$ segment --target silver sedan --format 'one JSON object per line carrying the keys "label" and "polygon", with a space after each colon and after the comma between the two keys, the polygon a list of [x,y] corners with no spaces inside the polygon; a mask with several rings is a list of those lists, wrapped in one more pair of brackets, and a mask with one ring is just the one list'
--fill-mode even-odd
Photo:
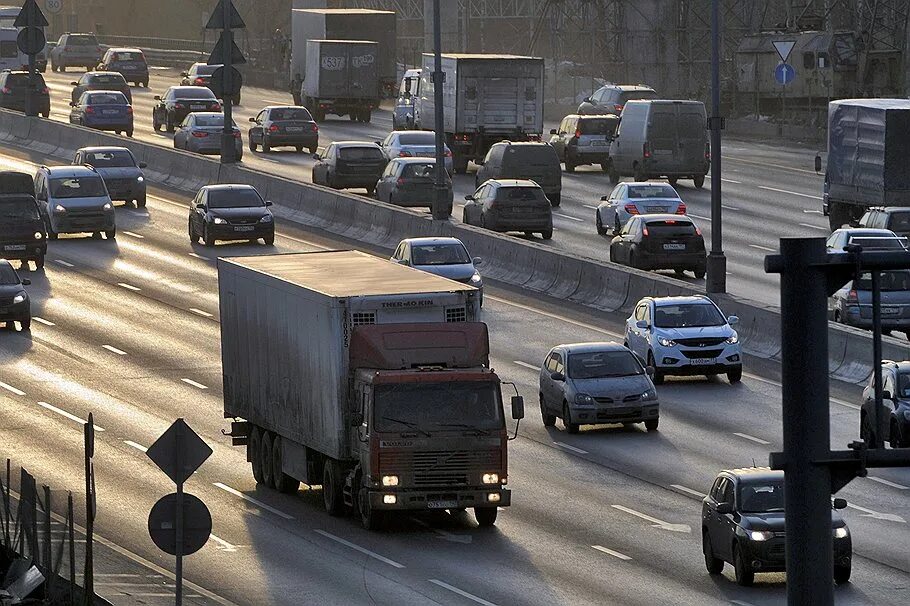
{"label": "silver sedan", "polygon": [[[404,158],[415,157],[435,158],[435,133],[431,131],[393,131],[380,143],[384,153],[389,160],[400,157]],[[445,166],[448,173],[452,175],[453,167],[452,151],[444,143]]]}
{"label": "silver sedan", "polygon": [[603,196],[596,212],[596,226],[598,234],[605,235],[609,232],[616,236],[631,216],[647,214],[686,214],[686,204],[671,185],[664,183],[619,183],[608,196]]}
{"label": "silver sedan", "polygon": [[[202,154],[219,154],[221,149],[221,136],[224,125],[224,118],[222,113],[212,112],[194,112],[187,115],[174,135],[174,148]],[[235,123],[233,127],[236,155],[238,160],[242,158],[243,146],[241,132]]]}

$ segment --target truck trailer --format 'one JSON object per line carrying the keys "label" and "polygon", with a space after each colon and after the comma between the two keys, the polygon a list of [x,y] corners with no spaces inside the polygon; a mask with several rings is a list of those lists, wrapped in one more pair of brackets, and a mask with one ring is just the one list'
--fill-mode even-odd
{"label": "truck trailer", "polygon": [[[454,172],[465,174],[469,160],[481,161],[493,143],[506,139],[513,141],[540,140],[543,129],[543,107],[544,63],[542,58],[506,55],[442,53],[444,130],[446,142],[453,153]],[[424,53],[418,96],[414,109],[414,121],[416,129],[435,130],[435,89],[433,81],[434,54]]]}
{"label": "truck trailer", "polygon": [[[487,326],[480,322],[479,292],[472,287],[356,251],[329,251],[218,259],[225,418],[231,419],[233,444],[245,445],[255,481],[286,493],[295,493],[300,484],[321,485],[325,509],[333,516],[356,511],[367,529],[383,527],[393,511],[473,508],[480,526],[494,525],[498,507],[508,506],[507,433],[499,378],[490,367]],[[523,417],[523,399],[512,397],[512,418]]]}
{"label": "truck trailer", "polygon": [[378,44],[370,41],[324,40],[307,40],[307,75],[301,90],[304,104],[311,112],[317,122],[324,120],[326,114],[349,115],[353,121],[370,122],[373,109],[379,106],[379,82],[377,78],[376,63],[378,56]]}
{"label": "truck trailer", "polygon": [[[824,184],[823,212],[828,218],[832,231],[846,224],[854,224],[870,207],[899,206],[910,206],[910,173],[905,165],[910,151],[910,99],[866,99],[834,100],[829,103],[828,122],[828,153]],[[821,159],[816,157],[816,171],[821,169]]]}

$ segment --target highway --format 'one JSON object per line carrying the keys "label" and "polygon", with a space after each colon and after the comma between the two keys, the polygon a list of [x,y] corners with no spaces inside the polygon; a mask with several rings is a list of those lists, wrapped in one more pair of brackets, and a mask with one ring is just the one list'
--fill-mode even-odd
{"label": "highway", "polygon": [[[133,554],[170,570],[174,562],[156,550],[147,535],[146,516],[154,501],[174,488],[143,452],[176,417],[184,417],[215,451],[186,486],[212,509],[216,537],[185,562],[186,578],[212,594],[186,603],[257,604],[633,604],[781,604],[785,595],[784,574],[758,576],[755,588],[738,588],[728,565],[723,577],[710,577],[704,569],[699,532],[701,497],[719,469],[766,463],[770,451],[781,449],[779,369],[747,360],[745,381],[734,387],[721,380],[673,379],[659,388],[662,418],[659,433],[617,426],[569,435],[560,426],[544,429],[536,409],[537,367],[554,343],[620,338],[624,318],[489,285],[483,315],[490,328],[493,365],[505,380],[514,380],[527,402],[527,416],[509,450],[513,506],[502,511],[495,529],[478,530],[471,515],[432,514],[400,519],[388,532],[366,533],[354,518],[330,518],[323,510],[319,488],[288,496],[255,486],[243,449],[231,447],[223,429],[215,257],[358,246],[301,230],[279,218],[276,246],[220,245],[214,250],[187,243],[188,194],[152,187],[148,209],[119,208],[117,241],[64,237],[50,246],[46,270],[30,273],[34,320],[31,333],[0,331],[0,414],[4,419],[2,455],[12,455],[48,484],[81,492],[81,420],[94,411],[97,434],[98,533]],[[840,492],[851,504],[845,513],[854,541],[853,583],[836,588],[837,604],[907,604],[910,567],[910,470],[876,470]],[[857,437],[859,388],[836,383],[831,406],[832,446],[840,448]],[[770,220],[739,205],[731,214],[730,251],[737,251],[737,232],[771,248]],[[574,193],[559,212],[589,215],[582,203],[605,177],[580,173],[565,180]],[[58,162],[23,150],[5,149],[1,168],[33,171],[38,163]],[[754,192],[761,170],[750,163],[727,163],[744,173],[727,202]],[[556,224],[572,234],[553,243],[583,248],[594,225],[567,220]],[[732,284],[744,284],[763,251],[731,256]],[[818,206],[816,200],[771,193],[765,205],[792,213]],[[810,192],[815,178],[775,168],[780,189]],[[278,153],[248,163],[284,173],[288,157],[297,168],[310,162],[300,156]],[[353,137],[360,127],[335,122],[325,127],[326,136]],[[707,207],[707,192],[684,190],[695,214]],[[144,91],[136,90],[137,114],[151,113]],[[755,147],[748,161],[770,160],[773,150]],[[244,100],[251,108],[259,93],[250,90]],[[821,218],[805,212],[806,224],[821,223]],[[147,129],[139,137],[164,141]],[[767,299],[777,294],[761,282]]]}
{"label": "highway", "polygon": [[[724,145],[723,193],[724,249],[728,259],[728,292],[764,303],[779,304],[777,277],[766,275],[763,270],[763,256],[777,249],[779,237],[828,235],[827,218],[821,215],[822,178],[814,173],[812,166],[815,150],[727,139]],[[606,261],[608,257],[609,237],[598,236],[594,224],[594,210],[602,197],[613,189],[599,167],[578,167],[576,174],[563,174],[563,203],[554,212],[555,233],[552,241],[535,240],[560,249]],[[313,157],[282,148],[267,154],[250,152],[247,145],[248,120],[267,104],[291,104],[290,93],[245,86],[241,106],[235,109],[234,117],[243,134],[245,144],[244,165],[297,180],[310,181]],[[164,93],[168,86],[180,83],[179,69],[153,69],[149,89],[133,88],[136,138],[170,147],[173,135],[152,130],[151,114],[155,95]],[[392,129],[389,111],[376,111],[369,125],[331,117],[320,125],[320,146],[335,140],[381,140]],[[705,237],[706,244],[710,249],[710,187],[697,191],[689,180],[679,181],[678,190]],[[80,71],[45,74],[52,98],[51,119],[68,122],[71,82],[78,79]],[[474,192],[474,166],[467,174],[454,177],[456,203],[452,219],[461,221],[464,196]],[[549,116],[555,125],[561,117]],[[694,282],[695,278],[688,274],[686,280]]]}

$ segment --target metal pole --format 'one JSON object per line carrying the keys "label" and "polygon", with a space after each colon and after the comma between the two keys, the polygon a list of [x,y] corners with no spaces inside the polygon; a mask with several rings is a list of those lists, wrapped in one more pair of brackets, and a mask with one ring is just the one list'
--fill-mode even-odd
{"label": "metal pole", "polygon": [[68,495],[67,521],[68,529],[69,557],[69,594],[70,604],[75,605],[75,590],[76,582],[75,553],[74,520],[74,503],[71,491]]}
{"label": "metal pole", "polygon": [[[223,42],[222,92],[226,93],[232,90],[232,63],[233,33],[231,29],[232,4],[231,0],[224,0],[222,4],[224,29],[222,38]],[[221,158],[221,163],[232,163],[236,162],[233,128],[231,95],[222,94],[224,109],[224,123],[222,135]]]}
{"label": "metal pole", "polygon": [[874,418],[875,425],[876,447],[884,448],[885,435],[882,429],[883,383],[881,366],[882,354],[881,298],[881,286],[880,281],[881,275],[879,271],[871,271],[872,293],[873,339],[873,364],[875,413]]}
{"label": "metal pole", "polygon": [[[184,501],[183,482],[181,481],[176,484],[176,507],[175,532],[176,546],[175,553],[176,559],[175,580],[176,588],[175,592],[176,596],[176,606],[182,606],[183,590],[182,586],[183,576],[183,570],[184,514],[183,507]],[[183,451],[182,447],[175,448],[175,467],[178,473],[182,473],[183,467]],[[182,425],[176,425],[176,443],[180,446],[183,442],[183,430]]]}
{"label": "metal pole", "polygon": [[706,292],[711,293],[726,293],[726,259],[723,252],[722,241],[721,153],[721,135],[722,123],[720,102],[720,0],[712,0],[712,116],[709,122],[711,134],[711,250],[707,260],[707,271]]}
{"label": "metal pole", "polygon": [[90,606],[94,603],[93,570],[93,529],[95,516],[94,473],[93,469],[94,439],[93,413],[89,413],[88,420],[84,427],[85,468],[86,496],[86,540],[83,582],[84,603]]}
{"label": "metal pole", "polygon": [[32,54],[28,54],[28,82],[27,93],[25,103],[25,112],[26,116],[37,116],[38,112],[35,108],[36,104],[34,99],[36,86],[35,82],[36,66],[36,55]]}
{"label": "metal pole", "polygon": [[440,0],[433,0],[434,67],[433,78],[434,86],[435,148],[436,163],[432,217],[436,220],[448,220],[451,212],[448,205],[448,198],[447,175],[445,166],[444,145],[444,131],[443,86],[444,78],[441,62],[441,31]]}
{"label": "metal pole", "polygon": [[826,263],[824,238],[780,239],[783,268],[781,275],[782,369],[782,408],[785,484],[787,591],[789,606],[833,606],[833,540],[831,522],[831,475],[829,467],[818,463],[829,458],[830,439],[828,367],[827,282],[824,270],[817,266]]}

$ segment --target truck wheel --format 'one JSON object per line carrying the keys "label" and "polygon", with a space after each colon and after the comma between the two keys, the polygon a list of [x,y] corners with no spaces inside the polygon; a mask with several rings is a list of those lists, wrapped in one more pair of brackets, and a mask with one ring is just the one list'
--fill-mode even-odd
{"label": "truck wheel", "polygon": [[275,488],[272,473],[272,438],[270,432],[266,431],[262,431],[260,443],[260,465],[263,484],[271,488]]}
{"label": "truck wheel", "polygon": [[272,475],[276,490],[285,494],[294,494],[298,491],[300,484],[299,480],[294,479],[283,472],[281,437],[276,435],[273,440],[272,445],[272,457],[271,461],[272,471]]}
{"label": "truck wheel", "polygon": [[250,461],[252,473],[255,480],[258,484],[264,483],[261,462],[261,430],[257,427],[253,427],[250,436],[248,446],[248,457]]}
{"label": "truck wheel", "polygon": [[561,192],[552,194],[548,197],[552,207],[559,207],[561,203]]}
{"label": "truck wheel", "polygon": [[840,228],[845,224],[849,223],[852,215],[849,208],[844,204],[837,202],[829,202],[828,217],[829,215],[829,226],[832,232],[833,231]]}
{"label": "truck wheel", "polygon": [[388,525],[389,519],[389,513],[384,511],[378,511],[373,509],[368,498],[366,489],[362,489],[358,495],[358,507],[360,511],[362,526],[369,531],[381,531]]}
{"label": "truck wheel", "polygon": [[344,506],[341,473],[340,465],[333,459],[326,459],[323,469],[323,498],[326,511],[332,516],[339,516],[343,514]]}
{"label": "truck wheel", "polygon": [[475,517],[480,527],[492,527],[495,523],[497,518],[498,510],[496,507],[475,507],[474,509]]}
{"label": "truck wheel", "polygon": [[362,122],[366,123],[370,123],[371,121],[371,115],[372,111],[370,109],[366,109],[361,112],[360,118]]}
{"label": "truck wheel", "polygon": [[642,182],[647,181],[647,175],[643,171],[640,166],[641,165],[636,165],[633,169],[633,177],[634,181],[638,182]]}
{"label": "truck wheel", "polygon": [[19,320],[21,331],[26,332],[30,331],[31,319],[30,315],[23,318]]}

